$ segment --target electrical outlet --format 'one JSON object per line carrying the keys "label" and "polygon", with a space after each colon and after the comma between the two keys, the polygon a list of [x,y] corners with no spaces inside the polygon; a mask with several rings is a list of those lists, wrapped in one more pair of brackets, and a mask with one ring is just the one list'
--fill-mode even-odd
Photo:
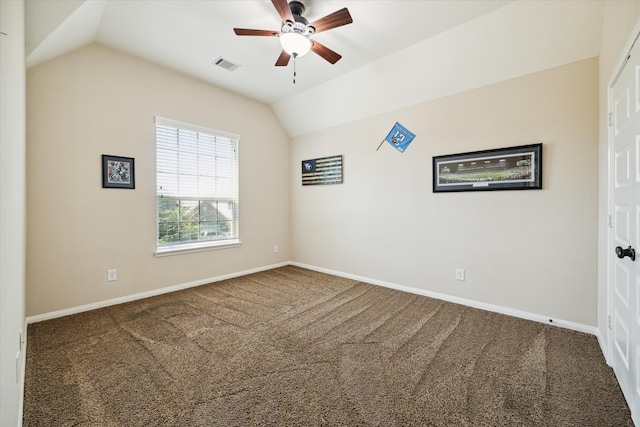
{"label": "electrical outlet", "polygon": [[117,279],[117,269],[109,269],[107,272],[107,281],[116,281]]}
{"label": "electrical outlet", "polygon": [[464,281],[465,279],[465,270],[463,269],[456,269],[456,280],[460,281]]}
{"label": "electrical outlet", "polygon": [[279,251],[279,247],[278,245],[274,245],[273,250],[274,253],[278,253]]}

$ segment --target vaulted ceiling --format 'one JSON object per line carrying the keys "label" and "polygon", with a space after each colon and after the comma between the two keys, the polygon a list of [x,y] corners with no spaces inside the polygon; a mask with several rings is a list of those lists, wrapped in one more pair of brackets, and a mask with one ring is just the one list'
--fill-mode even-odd
{"label": "vaulted ceiling", "polygon": [[[312,132],[418,103],[599,55],[603,0],[537,0],[405,0],[305,0],[305,16],[310,22],[344,7],[349,9],[354,23],[314,35],[314,39],[343,56],[334,66],[312,52],[295,61],[297,76],[293,84],[293,61],[286,67],[274,67],[281,49],[278,39],[269,37],[237,37],[233,27],[279,30],[282,22],[270,0],[26,0],[26,34],[27,66],[31,67],[91,43],[98,43],[159,64],[270,105],[291,137]],[[231,72],[212,63],[221,57],[240,66]]]}

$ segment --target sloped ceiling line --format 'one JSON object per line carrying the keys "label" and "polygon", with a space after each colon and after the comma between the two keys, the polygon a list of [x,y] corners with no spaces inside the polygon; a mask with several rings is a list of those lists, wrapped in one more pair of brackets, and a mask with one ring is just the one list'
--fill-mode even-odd
{"label": "sloped ceiling line", "polygon": [[[291,82],[292,69],[273,66],[281,50],[276,40],[266,37],[236,37],[232,27],[278,29],[279,17],[269,0],[226,1],[154,0],[26,0],[27,35],[27,66],[32,67],[91,43],[98,43],[150,61],[270,105],[290,137],[325,129],[415,104],[599,55],[604,0],[547,1],[535,0],[432,0],[358,1],[336,0],[310,1],[310,19],[324,16],[347,5],[354,20],[353,24],[317,34],[318,41],[344,56],[337,64],[331,65],[316,55],[309,54],[297,62],[298,79],[294,86]],[[211,65],[211,61],[220,56],[231,58],[243,66],[232,73]]]}

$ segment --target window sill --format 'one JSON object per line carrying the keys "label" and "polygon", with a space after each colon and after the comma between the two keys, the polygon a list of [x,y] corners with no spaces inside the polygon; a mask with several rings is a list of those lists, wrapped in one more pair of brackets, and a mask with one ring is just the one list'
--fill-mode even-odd
{"label": "window sill", "polygon": [[238,240],[230,240],[230,241],[211,243],[197,243],[158,248],[154,254],[155,257],[162,257],[169,256],[214,250],[233,248],[241,246],[242,242]]}

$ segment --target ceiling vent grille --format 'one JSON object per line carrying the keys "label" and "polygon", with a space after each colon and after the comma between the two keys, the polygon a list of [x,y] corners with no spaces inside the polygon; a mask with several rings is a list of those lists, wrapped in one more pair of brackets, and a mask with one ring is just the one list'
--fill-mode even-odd
{"label": "ceiling vent grille", "polygon": [[217,57],[213,62],[213,64],[229,71],[232,71],[239,67],[239,65],[232,62],[222,57]]}

